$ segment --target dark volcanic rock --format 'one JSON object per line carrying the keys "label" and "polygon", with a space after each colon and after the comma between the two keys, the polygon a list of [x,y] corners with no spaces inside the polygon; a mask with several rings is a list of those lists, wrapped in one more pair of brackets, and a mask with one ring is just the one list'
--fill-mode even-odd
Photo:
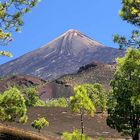
{"label": "dark volcanic rock", "polygon": [[55,81],[48,83],[45,81],[36,77],[31,76],[27,75],[13,75],[15,76],[5,77],[5,78],[0,80],[0,91],[1,93],[10,88],[10,87],[14,87],[15,86],[19,88],[19,89],[23,88],[22,89],[29,87],[36,87],[36,88],[38,92],[39,97],[45,101],[46,100],[49,98],[54,98],[65,97],[69,97],[73,92],[72,87],[68,86],[66,86],[63,82],[63,84],[58,83]]}
{"label": "dark volcanic rock", "polygon": [[93,67],[97,66],[97,64],[95,63],[91,63],[89,64],[88,64],[79,68],[78,73],[79,73]]}
{"label": "dark volcanic rock", "polygon": [[0,92],[2,92],[11,87],[15,87],[14,86],[23,88],[37,86],[42,85],[46,83],[47,82],[43,80],[32,76],[26,75],[16,75],[12,76],[6,77],[3,79],[1,79],[0,84]]}
{"label": "dark volcanic rock", "polygon": [[14,60],[4,64],[0,66],[0,76],[5,76],[13,74],[26,74],[36,76],[46,80],[51,80],[51,81],[60,77],[66,74],[71,74],[79,70],[79,68],[88,64],[94,61],[105,63],[112,63],[114,62],[116,57],[120,57],[124,55],[124,51],[113,48],[107,47],[96,41],[89,38],[83,34],[76,30],[70,30],[65,33],[51,42],[44,46],[36,50],[26,54]]}

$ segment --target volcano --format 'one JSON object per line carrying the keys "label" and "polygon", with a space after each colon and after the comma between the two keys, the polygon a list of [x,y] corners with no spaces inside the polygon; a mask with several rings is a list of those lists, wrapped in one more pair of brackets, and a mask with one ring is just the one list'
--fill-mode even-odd
{"label": "volcano", "polygon": [[76,30],[71,29],[66,32],[46,45],[38,49],[28,53],[18,58],[7,63],[1,65],[0,68],[0,76],[6,76],[16,74],[25,74],[35,76],[45,80],[50,81],[54,80],[64,75],[76,73],[79,69],[81,67],[94,62],[99,63],[110,64],[114,63],[116,58],[124,56],[125,52],[125,51],[109,47],[106,46],[88,37],[82,33]]}

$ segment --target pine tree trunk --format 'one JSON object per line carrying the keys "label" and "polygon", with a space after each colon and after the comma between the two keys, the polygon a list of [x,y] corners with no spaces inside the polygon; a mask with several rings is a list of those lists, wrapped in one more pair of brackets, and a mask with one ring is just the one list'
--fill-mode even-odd
{"label": "pine tree trunk", "polygon": [[135,136],[134,134],[132,139],[135,140],[139,140],[139,133],[136,133]]}
{"label": "pine tree trunk", "polygon": [[83,110],[81,109],[80,113],[81,111],[81,140],[82,140],[82,137],[84,133],[84,128],[83,115]]}
{"label": "pine tree trunk", "polygon": [[[139,128],[139,116],[136,115],[134,114],[133,114],[133,119],[132,119],[133,121],[132,121],[133,123],[132,123],[133,125],[132,124],[133,128],[132,128],[132,138],[133,140],[140,140],[139,138],[139,132],[138,131],[136,131],[136,129],[138,129]],[[134,131],[135,130],[135,131]]]}
{"label": "pine tree trunk", "polygon": [[82,135],[84,132],[84,128],[83,117],[83,113],[81,113],[81,131]]}

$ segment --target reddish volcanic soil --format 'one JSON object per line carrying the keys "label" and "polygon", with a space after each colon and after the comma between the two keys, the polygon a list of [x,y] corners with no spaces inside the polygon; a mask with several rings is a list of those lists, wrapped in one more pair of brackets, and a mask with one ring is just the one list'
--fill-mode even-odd
{"label": "reddish volcanic soil", "polygon": [[[68,109],[64,108],[51,108],[39,107],[35,107],[33,108],[29,108],[28,110],[28,114],[29,118],[28,122],[24,125],[17,123],[8,123],[9,126],[12,126],[23,129],[26,131],[32,131],[37,132],[36,130],[31,127],[31,122],[35,119],[39,117],[46,117],[50,124],[49,127],[45,127],[45,128],[41,130],[41,134],[42,134],[45,136],[52,135],[50,136],[60,137],[63,132],[66,131],[71,131],[74,129],[80,129],[80,117],[78,114],[74,114],[69,111]],[[114,129],[110,129],[106,124],[106,115],[105,115],[98,113],[92,118],[87,116],[84,116],[85,129],[85,133],[94,139],[101,136],[108,139],[109,138],[114,139],[118,139],[125,138],[118,133]]]}

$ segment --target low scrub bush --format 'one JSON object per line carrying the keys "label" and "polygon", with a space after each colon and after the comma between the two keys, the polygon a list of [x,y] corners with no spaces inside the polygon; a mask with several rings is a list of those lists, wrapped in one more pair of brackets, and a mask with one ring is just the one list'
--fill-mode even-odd
{"label": "low scrub bush", "polygon": [[61,139],[64,140],[90,140],[92,139],[84,134],[81,134],[77,129],[72,132],[73,133],[65,132],[63,133]]}
{"label": "low scrub bush", "polygon": [[22,92],[24,95],[24,97],[26,101],[26,104],[28,107],[35,106],[33,107],[38,106],[45,106],[45,102],[39,98],[38,93],[35,87],[28,87],[30,88],[25,88]]}
{"label": "low scrub bush", "polygon": [[40,131],[40,130],[46,126],[49,126],[49,122],[43,117],[41,118],[40,118],[36,120],[35,119],[32,123],[32,127],[38,130],[39,133]]}
{"label": "low scrub bush", "polygon": [[46,102],[46,106],[49,107],[65,107],[63,108],[68,107],[68,101],[64,98],[57,98],[59,99],[54,99],[47,101]]}
{"label": "low scrub bush", "polygon": [[24,123],[26,122],[28,118],[26,114],[27,112],[27,110],[24,97],[23,96],[19,90],[15,87],[14,88],[10,88],[10,89],[5,91],[4,93],[0,94],[0,120],[5,121],[17,121],[17,120],[22,122]]}
{"label": "low scrub bush", "polygon": [[102,137],[100,137],[96,140],[106,140]]}

